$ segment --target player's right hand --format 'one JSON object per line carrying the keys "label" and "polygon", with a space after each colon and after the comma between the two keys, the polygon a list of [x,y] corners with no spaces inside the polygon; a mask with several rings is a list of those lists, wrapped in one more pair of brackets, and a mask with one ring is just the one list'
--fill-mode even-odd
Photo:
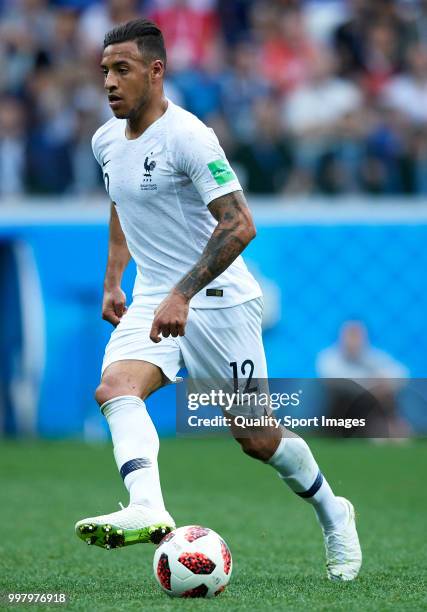
{"label": "player's right hand", "polygon": [[127,312],[126,301],[126,295],[120,287],[109,290],[105,289],[104,292],[102,308],[102,318],[110,323],[114,326],[118,325],[122,317]]}

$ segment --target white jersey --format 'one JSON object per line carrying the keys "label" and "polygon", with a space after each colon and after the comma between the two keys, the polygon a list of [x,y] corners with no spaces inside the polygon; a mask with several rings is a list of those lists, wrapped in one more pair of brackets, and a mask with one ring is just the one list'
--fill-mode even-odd
{"label": "white jersey", "polygon": [[[167,111],[144,131],[140,137],[129,141],[125,136],[126,120],[113,118],[97,130],[92,140],[93,152],[102,169],[107,192],[115,205],[130,253],[138,266],[133,296],[142,296],[147,304],[156,306],[198,261],[217,223],[206,206],[217,197],[242,189],[229,164],[214,132],[189,112],[168,101]],[[220,308],[234,306],[260,296],[261,290],[240,256],[219,277],[192,298],[190,305],[195,308]]]}

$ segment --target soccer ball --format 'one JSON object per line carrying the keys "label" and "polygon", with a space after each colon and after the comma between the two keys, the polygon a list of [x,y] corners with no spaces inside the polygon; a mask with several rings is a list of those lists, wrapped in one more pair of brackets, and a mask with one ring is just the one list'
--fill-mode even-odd
{"label": "soccer ball", "polygon": [[224,540],[214,531],[205,527],[193,525],[181,527],[171,532],[164,537],[158,546],[154,555],[153,566],[154,574],[160,586],[168,595],[176,597],[212,597],[221,593],[229,582],[232,570],[232,559],[230,551]]}

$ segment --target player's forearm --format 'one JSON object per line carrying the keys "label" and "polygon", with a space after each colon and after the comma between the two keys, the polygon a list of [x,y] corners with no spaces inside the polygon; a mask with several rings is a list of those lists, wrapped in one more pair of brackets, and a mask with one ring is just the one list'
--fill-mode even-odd
{"label": "player's forearm", "polygon": [[129,251],[120,248],[120,249],[113,247],[109,253],[106,272],[104,279],[104,288],[109,289],[120,286],[123,274],[130,259]]}
{"label": "player's forearm", "polygon": [[189,300],[197,293],[227,269],[246,247],[256,234],[255,227],[250,213],[242,194],[236,193],[219,198],[211,211],[217,219],[218,223],[202,254],[200,259],[190,271],[179,281],[174,290]]}
{"label": "player's forearm", "polygon": [[111,204],[111,211],[109,237],[109,244],[107,266],[104,281],[104,288],[109,289],[120,286],[123,274],[128,264],[131,257],[127,245],[114,204]]}

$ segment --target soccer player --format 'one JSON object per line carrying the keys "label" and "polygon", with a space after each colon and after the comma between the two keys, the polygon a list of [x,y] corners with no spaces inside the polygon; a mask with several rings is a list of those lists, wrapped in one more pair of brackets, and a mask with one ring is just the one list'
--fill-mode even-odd
{"label": "soccer player", "polygon": [[[178,370],[185,365],[191,378],[229,379],[246,362],[255,380],[268,378],[261,333],[262,290],[247,269],[240,254],[255,236],[255,227],[239,183],[213,131],[189,113],[165,98],[163,90],[166,56],[162,33],[154,24],[140,18],[111,30],[105,35],[102,63],[106,92],[114,117],[97,130],[92,141],[93,151],[103,173],[111,204],[109,251],[104,286],[103,317],[116,327],[106,348],[102,369],[102,379],[95,396],[110,427],[116,463],[130,496],[129,505],[117,512],[78,521],[75,533],[87,543],[109,548],[141,542],[156,542],[176,526],[164,506],[157,463],[159,438],[143,401],[167,382],[175,381]],[[240,437],[232,430],[245,453],[272,466],[284,482],[298,495],[313,506],[324,535],[329,579],[353,580],[361,567],[361,555],[352,503],[334,495],[305,442],[297,436],[285,436],[282,430],[267,426]],[[132,303],[128,309],[120,281],[131,256],[138,265]]]}

